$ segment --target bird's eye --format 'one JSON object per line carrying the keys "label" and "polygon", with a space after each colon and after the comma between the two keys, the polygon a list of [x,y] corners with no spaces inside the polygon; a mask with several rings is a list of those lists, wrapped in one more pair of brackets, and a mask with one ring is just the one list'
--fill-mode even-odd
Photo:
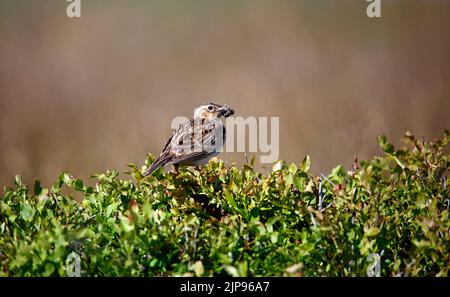
{"label": "bird's eye", "polygon": [[209,109],[207,110],[212,112],[214,109],[215,108],[211,105],[208,105],[207,109]]}

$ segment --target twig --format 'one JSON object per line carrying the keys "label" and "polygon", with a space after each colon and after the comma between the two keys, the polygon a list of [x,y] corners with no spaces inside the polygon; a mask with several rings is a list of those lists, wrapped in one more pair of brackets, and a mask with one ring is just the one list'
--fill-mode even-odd
{"label": "twig", "polygon": [[196,242],[198,233],[199,226],[197,225],[194,232],[194,236],[193,245],[194,245],[193,258],[195,259],[197,248]]}
{"label": "twig", "polygon": [[335,201],[332,202],[325,207],[320,210],[322,212],[329,208],[330,206],[331,208],[331,206],[334,202]]}
{"label": "twig", "polygon": [[314,226],[318,226],[318,224],[314,217],[312,213],[310,213],[311,217],[311,219],[313,223]]}
{"label": "twig", "polygon": [[322,180],[319,176],[319,188],[318,192],[319,190],[318,197],[319,195],[318,208],[320,212],[322,209],[323,198],[322,193]]}
{"label": "twig", "polygon": [[320,176],[330,183],[333,187],[336,187],[336,185],[323,174],[320,175]]}
{"label": "twig", "polygon": [[450,201],[450,199],[448,199],[446,200],[447,204],[447,218],[446,218],[448,221],[449,215]]}
{"label": "twig", "polygon": [[322,178],[324,179],[328,182],[334,187],[336,187],[336,185],[329,179],[323,174],[320,174],[319,179],[320,177],[319,188],[319,203],[318,208],[319,206],[319,211],[321,211],[321,212],[330,207],[334,202],[334,201],[329,204],[324,208],[322,208],[323,201],[322,184]]}
{"label": "twig", "polygon": [[54,193],[51,193],[51,194],[60,210],[63,211],[63,210],[60,205],[56,196]]}
{"label": "twig", "polygon": [[185,233],[185,237],[186,243],[189,241],[188,232],[189,231],[193,230],[192,229],[186,225],[185,225],[184,229]]}

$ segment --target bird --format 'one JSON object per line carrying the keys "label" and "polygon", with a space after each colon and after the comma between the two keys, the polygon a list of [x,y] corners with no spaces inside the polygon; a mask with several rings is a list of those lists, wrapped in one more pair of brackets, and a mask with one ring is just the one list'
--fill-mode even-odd
{"label": "bird", "polygon": [[222,122],[221,118],[226,118],[234,114],[234,110],[226,105],[209,102],[194,109],[193,117],[190,121],[180,124],[167,141],[158,157],[145,172],[144,176],[150,175],[159,168],[168,165],[173,165],[177,173],[179,165],[194,166],[201,166],[207,163],[213,157],[217,156],[220,152],[226,139],[226,130],[225,126]]}

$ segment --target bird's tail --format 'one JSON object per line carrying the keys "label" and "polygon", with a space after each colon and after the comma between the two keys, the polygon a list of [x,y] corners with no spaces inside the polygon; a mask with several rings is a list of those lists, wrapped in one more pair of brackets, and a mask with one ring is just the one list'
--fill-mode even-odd
{"label": "bird's tail", "polygon": [[163,166],[167,163],[168,159],[166,158],[160,157],[162,158],[158,158],[147,170],[144,174],[144,177],[149,175],[153,173],[155,171],[162,166]]}

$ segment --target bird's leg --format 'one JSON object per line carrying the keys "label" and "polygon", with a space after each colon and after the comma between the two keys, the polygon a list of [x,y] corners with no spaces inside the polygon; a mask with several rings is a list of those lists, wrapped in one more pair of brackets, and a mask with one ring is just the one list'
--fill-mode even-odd
{"label": "bird's leg", "polygon": [[171,165],[173,166],[173,172],[177,175],[179,175],[179,164],[175,164]]}

